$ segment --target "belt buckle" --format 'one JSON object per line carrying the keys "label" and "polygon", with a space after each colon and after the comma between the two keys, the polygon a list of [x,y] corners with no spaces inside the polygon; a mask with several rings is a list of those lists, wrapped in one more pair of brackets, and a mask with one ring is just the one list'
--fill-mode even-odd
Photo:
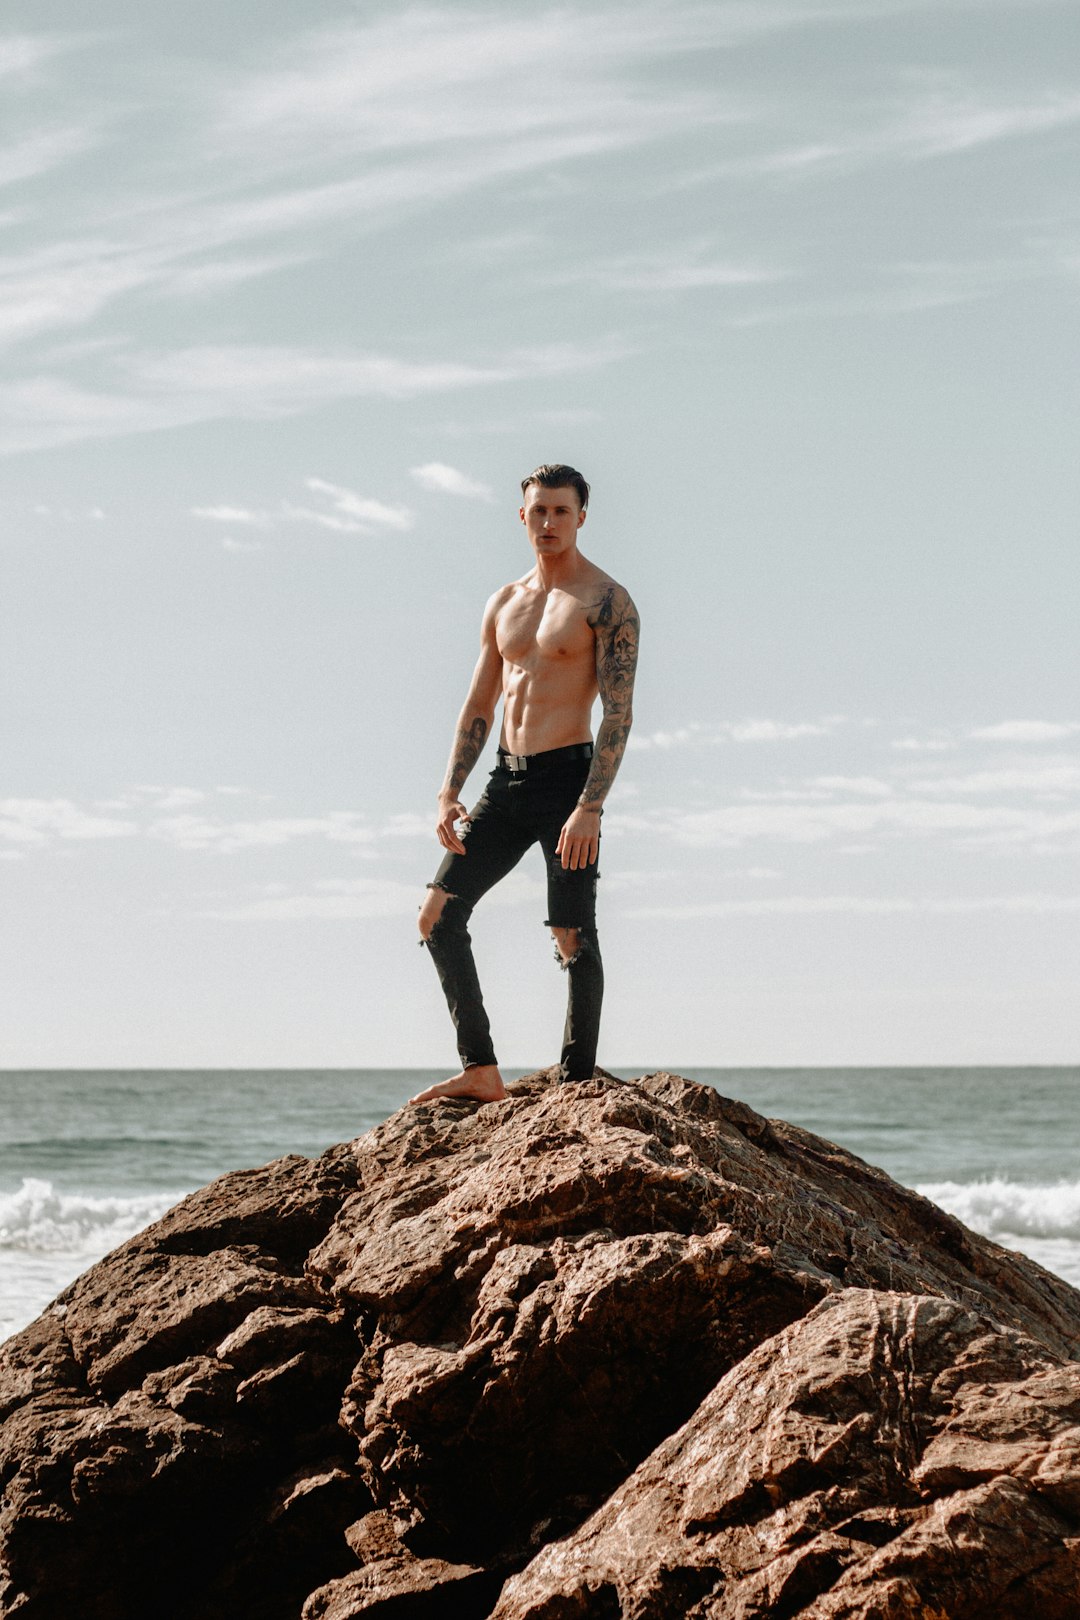
{"label": "belt buckle", "polygon": [[527,771],[527,756],[521,756],[514,754],[508,754],[505,756],[508,769],[515,773]]}

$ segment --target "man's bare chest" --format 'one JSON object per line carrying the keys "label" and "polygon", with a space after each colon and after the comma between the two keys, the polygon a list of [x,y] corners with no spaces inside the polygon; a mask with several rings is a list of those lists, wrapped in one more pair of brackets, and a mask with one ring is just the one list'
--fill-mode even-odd
{"label": "man's bare chest", "polygon": [[579,599],[564,592],[551,592],[546,597],[533,593],[521,593],[505,604],[499,614],[496,627],[497,644],[502,658],[510,663],[526,666],[542,661],[573,662],[579,660],[591,662],[595,655],[594,634],[588,622],[586,606]]}

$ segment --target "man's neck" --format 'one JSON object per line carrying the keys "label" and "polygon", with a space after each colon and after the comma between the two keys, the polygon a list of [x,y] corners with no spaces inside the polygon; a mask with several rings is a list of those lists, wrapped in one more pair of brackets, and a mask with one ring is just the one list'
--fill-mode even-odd
{"label": "man's neck", "polygon": [[576,547],[571,550],[558,556],[546,557],[536,556],[536,575],[541,588],[546,591],[565,586],[573,581],[579,573],[583,559]]}

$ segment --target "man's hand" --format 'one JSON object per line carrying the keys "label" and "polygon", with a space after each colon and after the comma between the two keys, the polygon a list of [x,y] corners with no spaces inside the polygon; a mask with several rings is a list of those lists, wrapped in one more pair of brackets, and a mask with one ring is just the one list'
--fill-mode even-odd
{"label": "man's hand", "polygon": [[468,817],[464,804],[455,797],[439,796],[439,817],[437,825],[437,836],[441,845],[449,851],[461,854],[466,854],[465,845],[456,829],[456,824],[459,820],[467,825]]}
{"label": "man's hand", "polygon": [[598,861],[600,830],[600,809],[586,809],[579,805],[573,811],[562,828],[555,853],[561,858],[562,869],[580,870]]}

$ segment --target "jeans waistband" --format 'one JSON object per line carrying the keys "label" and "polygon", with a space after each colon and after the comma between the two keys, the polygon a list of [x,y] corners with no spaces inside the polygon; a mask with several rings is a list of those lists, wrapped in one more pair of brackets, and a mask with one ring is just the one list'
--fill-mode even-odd
{"label": "jeans waistband", "polygon": [[511,754],[502,748],[498,749],[498,765],[514,774],[519,774],[577,760],[589,760],[593,757],[594,745],[591,741],[548,750],[527,756]]}

